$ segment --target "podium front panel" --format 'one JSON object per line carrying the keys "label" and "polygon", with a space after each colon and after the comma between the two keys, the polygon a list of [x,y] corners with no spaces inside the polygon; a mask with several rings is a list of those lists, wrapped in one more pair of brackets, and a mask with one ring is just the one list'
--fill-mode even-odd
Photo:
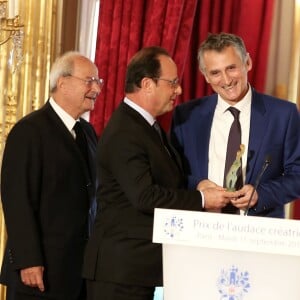
{"label": "podium front panel", "polygon": [[193,300],[211,300],[215,299],[238,300],[261,300],[265,299],[280,300],[284,299],[293,300],[300,300],[300,258],[295,256],[290,256],[260,253],[217,249],[203,248],[179,245],[172,245],[164,244],[163,250],[164,290],[164,300],[180,300],[184,299]]}
{"label": "podium front panel", "polygon": [[300,221],[290,220],[199,212],[162,209],[156,209],[154,219],[153,242],[163,244],[164,298],[164,300],[180,300],[185,299],[194,300],[262,300],[266,299],[279,300],[300,300]]}

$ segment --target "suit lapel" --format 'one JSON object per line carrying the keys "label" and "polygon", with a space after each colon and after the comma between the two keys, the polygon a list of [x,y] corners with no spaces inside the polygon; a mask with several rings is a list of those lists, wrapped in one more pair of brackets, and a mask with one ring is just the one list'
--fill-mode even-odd
{"label": "suit lapel", "polygon": [[247,159],[246,182],[247,183],[251,181],[253,173],[256,165],[258,154],[260,151],[264,137],[265,133],[268,129],[269,123],[269,118],[267,117],[266,110],[263,99],[260,94],[259,94],[254,90],[252,90],[251,116],[250,123],[250,127],[249,142]]}
{"label": "suit lapel", "polygon": [[211,130],[212,121],[213,121],[214,112],[217,102],[217,97],[215,94],[202,101],[206,101],[201,104],[201,109],[197,110],[197,109],[193,112],[197,115],[196,120],[197,123],[191,125],[195,128],[196,136],[194,137],[196,140],[196,151],[195,155],[196,155],[195,159],[198,163],[198,168],[201,174],[199,174],[201,178],[208,178],[209,145]]}
{"label": "suit lapel", "polygon": [[[173,167],[182,171],[181,163],[177,162],[178,158],[180,162],[180,160],[179,156],[176,150],[174,148],[174,158],[169,159],[170,157],[169,153],[168,153],[160,139],[159,135],[155,130],[139,113],[125,103],[123,101],[120,105],[120,109],[124,111],[125,113],[130,115],[135,121],[137,123],[144,127],[145,132],[149,137],[150,138],[155,141],[155,144],[159,147],[160,147],[161,151],[166,158],[165,161],[167,162],[171,162]],[[173,146],[172,149],[173,151]]]}
{"label": "suit lapel", "polygon": [[53,124],[57,129],[56,132],[61,135],[61,137],[64,143],[68,144],[70,147],[70,152],[73,153],[78,156],[78,163],[80,163],[81,167],[81,168],[86,179],[87,185],[91,182],[89,170],[84,158],[78,147],[76,145],[75,141],[73,137],[63,122],[53,109],[48,101],[45,105],[44,108],[46,113]]}
{"label": "suit lapel", "polygon": [[178,152],[176,150],[172,145],[170,141],[170,139],[168,135],[166,135],[166,139],[171,152],[172,152],[171,154],[172,158],[179,170],[179,171],[183,173],[184,172],[180,156]]}

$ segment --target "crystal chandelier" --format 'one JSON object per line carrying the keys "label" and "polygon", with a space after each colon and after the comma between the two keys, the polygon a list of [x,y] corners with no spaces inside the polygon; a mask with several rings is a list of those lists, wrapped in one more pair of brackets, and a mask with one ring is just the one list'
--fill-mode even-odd
{"label": "crystal chandelier", "polygon": [[23,32],[24,25],[20,23],[20,18],[18,14],[18,0],[0,0],[0,46],[7,43],[11,40],[12,42],[12,46],[9,55],[8,64],[12,71],[13,72],[19,69],[22,63],[23,59],[23,48],[24,30]]}

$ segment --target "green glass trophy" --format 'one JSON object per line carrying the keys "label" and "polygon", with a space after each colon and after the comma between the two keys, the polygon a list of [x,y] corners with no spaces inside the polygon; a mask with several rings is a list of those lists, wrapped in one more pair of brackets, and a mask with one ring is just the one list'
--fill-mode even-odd
{"label": "green glass trophy", "polygon": [[240,146],[240,148],[237,152],[236,158],[229,170],[226,176],[226,180],[225,181],[226,185],[226,189],[229,191],[235,191],[235,187],[237,179],[237,175],[238,171],[241,166],[241,159],[245,149],[245,147],[242,143]]}

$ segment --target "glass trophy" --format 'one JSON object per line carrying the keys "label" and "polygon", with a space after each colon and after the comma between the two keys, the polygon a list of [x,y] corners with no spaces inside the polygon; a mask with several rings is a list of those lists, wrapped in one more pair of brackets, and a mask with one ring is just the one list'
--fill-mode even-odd
{"label": "glass trophy", "polygon": [[226,189],[229,191],[235,191],[236,182],[238,177],[238,171],[241,166],[241,159],[243,154],[244,154],[245,147],[242,143],[240,146],[240,148],[237,152],[236,158],[234,161],[227,174],[226,177],[225,184],[226,182]]}

